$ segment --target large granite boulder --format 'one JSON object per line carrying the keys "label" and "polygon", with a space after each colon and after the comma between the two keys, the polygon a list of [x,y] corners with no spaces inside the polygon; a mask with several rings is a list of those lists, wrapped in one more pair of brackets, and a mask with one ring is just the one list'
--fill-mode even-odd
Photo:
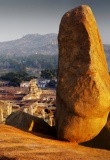
{"label": "large granite boulder", "polygon": [[91,139],[97,135],[105,125],[107,121],[108,114],[110,109],[110,78],[108,72],[108,68],[101,39],[99,34],[97,25],[95,19],[91,10],[88,6],[82,5],[66,13],[63,17],[61,21],[58,38],[59,46],[59,54],[58,75],[57,94],[56,107],[57,105],[55,117],[56,121],[56,129],[58,138],[64,140],[75,141],[79,143],[87,141]]}
{"label": "large granite boulder", "polygon": [[38,117],[36,117],[22,111],[17,111],[15,112],[14,112],[7,117],[6,120],[5,124],[8,125],[13,126],[20,129],[27,131],[37,132],[40,133],[53,136],[55,135],[54,129],[50,126],[42,119]]}

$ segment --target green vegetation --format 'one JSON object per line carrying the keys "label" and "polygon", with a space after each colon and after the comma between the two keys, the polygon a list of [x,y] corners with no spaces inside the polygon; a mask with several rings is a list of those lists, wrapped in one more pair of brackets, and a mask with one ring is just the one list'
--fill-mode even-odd
{"label": "green vegetation", "polygon": [[24,71],[20,71],[22,72],[11,72],[7,73],[4,75],[0,77],[2,81],[3,80],[10,81],[10,85],[15,86],[19,86],[22,81],[28,81],[32,79],[33,78],[35,77],[29,76],[29,74]]}
{"label": "green vegetation", "polygon": [[[37,54],[33,55],[25,56],[5,55],[0,55],[0,70],[1,80],[11,81],[10,82],[10,84],[13,86],[19,86],[22,81],[26,81],[31,79],[35,77],[36,78],[37,76],[45,79],[49,79],[54,80],[52,79],[57,78],[57,70],[58,56],[56,55],[48,55]],[[51,85],[54,83],[52,82],[53,83],[49,85]]]}
{"label": "green vegetation", "polygon": [[[25,70],[21,70],[23,71],[11,72],[7,73],[1,76],[1,78],[0,76],[1,80],[9,81],[10,83],[10,85],[15,86],[20,86],[20,83],[23,81],[29,81],[33,78],[37,78],[34,76],[30,76]],[[51,80],[48,85],[50,87],[54,87],[56,86],[56,82],[57,81],[53,80],[57,78],[57,70],[53,69],[55,70],[44,69],[46,70],[42,70],[41,72],[41,76],[40,74],[41,78],[48,79],[50,79]]]}
{"label": "green vegetation", "polygon": [[26,70],[24,69],[29,68],[45,69],[55,69],[57,68],[58,60],[58,56],[56,55],[47,55],[37,54],[33,54],[35,55],[24,56],[8,55],[0,55],[0,69],[12,69],[16,71]]}
{"label": "green vegetation", "polygon": [[44,69],[46,70],[42,70],[41,73],[41,78],[48,79],[52,79],[57,78],[57,69],[52,69],[54,70],[50,69]]}

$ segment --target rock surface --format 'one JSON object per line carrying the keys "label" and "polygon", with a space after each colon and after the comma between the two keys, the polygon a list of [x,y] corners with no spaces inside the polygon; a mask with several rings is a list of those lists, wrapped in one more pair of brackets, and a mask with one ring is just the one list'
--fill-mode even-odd
{"label": "rock surface", "polygon": [[105,150],[98,149],[94,149],[83,147],[73,143],[67,142],[62,142],[57,140],[51,139],[53,138],[42,134],[35,133],[37,134],[33,134],[26,132],[20,130],[11,126],[0,124],[0,159],[3,160],[110,160],[110,152]]}
{"label": "rock surface", "polygon": [[42,119],[38,117],[36,117],[22,111],[17,111],[15,112],[14,112],[7,117],[6,120],[5,124],[16,127],[17,128],[27,131],[39,132],[40,133],[48,135],[55,135],[55,133],[52,127],[51,127]]}
{"label": "rock surface", "polygon": [[75,141],[79,143],[87,141],[91,139],[97,135],[105,125],[107,121],[108,114],[110,109],[110,78],[108,72],[108,67],[107,65],[103,47],[96,22],[93,14],[90,8],[85,5],[83,5],[71,10],[64,15],[61,21],[58,38],[59,44],[59,56],[58,73],[57,96],[57,100],[56,118],[55,116],[56,122],[56,126],[57,134],[58,138],[64,140]]}

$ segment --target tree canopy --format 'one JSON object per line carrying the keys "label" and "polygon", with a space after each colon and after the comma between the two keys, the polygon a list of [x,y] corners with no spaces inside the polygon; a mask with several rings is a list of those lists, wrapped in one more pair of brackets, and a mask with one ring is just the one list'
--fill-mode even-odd
{"label": "tree canopy", "polygon": [[20,83],[23,81],[28,81],[32,79],[33,78],[35,77],[29,76],[29,74],[24,71],[20,71],[22,72],[10,72],[0,77],[2,80],[10,81],[10,85],[15,86],[20,86]]}

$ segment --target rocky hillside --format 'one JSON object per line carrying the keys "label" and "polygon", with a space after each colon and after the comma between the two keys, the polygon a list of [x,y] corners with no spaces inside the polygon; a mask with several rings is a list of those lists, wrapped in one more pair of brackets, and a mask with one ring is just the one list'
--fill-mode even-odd
{"label": "rocky hillside", "polygon": [[11,41],[3,42],[0,43],[0,55],[20,55],[18,56],[22,55],[26,55],[24,56],[35,54],[45,54],[43,55],[52,54],[50,55],[56,54],[58,53],[57,44],[57,34],[53,33],[49,33],[51,34],[42,35],[38,34],[29,34],[25,36],[24,36],[20,39],[15,40]]}
{"label": "rocky hillside", "polygon": [[[26,56],[37,54],[52,55],[58,54],[58,49],[57,34],[53,33],[49,33],[51,34],[42,35],[38,34],[30,34],[26,35],[19,39],[11,41],[1,42],[0,43],[0,55],[7,55]],[[107,59],[109,66],[110,66],[110,45],[108,44],[104,44],[104,47]],[[109,68],[110,71],[110,67]]]}

